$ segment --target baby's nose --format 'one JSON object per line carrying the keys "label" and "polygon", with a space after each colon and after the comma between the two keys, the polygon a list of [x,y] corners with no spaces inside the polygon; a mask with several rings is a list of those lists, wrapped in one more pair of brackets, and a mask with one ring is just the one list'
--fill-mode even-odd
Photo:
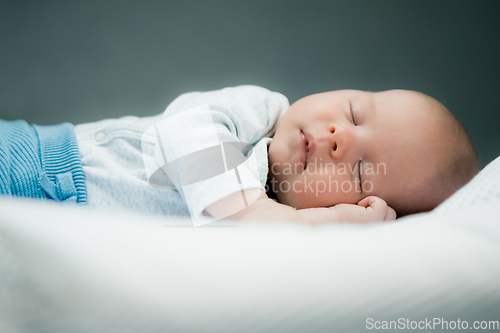
{"label": "baby's nose", "polygon": [[329,135],[330,150],[330,154],[334,159],[338,159],[342,157],[350,147],[352,143],[353,139],[353,133],[347,128],[340,125],[330,125],[329,127],[330,137]]}

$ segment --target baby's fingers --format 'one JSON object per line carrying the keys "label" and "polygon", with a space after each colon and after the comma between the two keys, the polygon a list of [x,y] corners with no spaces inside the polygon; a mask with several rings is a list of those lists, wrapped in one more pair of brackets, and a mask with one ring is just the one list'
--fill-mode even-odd
{"label": "baby's fingers", "polygon": [[364,206],[362,207],[368,208],[370,207],[374,209],[387,207],[386,206],[388,205],[385,202],[385,201],[378,197],[374,196],[370,196],[366,197],[360,201],[358,203],[359,206]]}
{"label": "baby's fingers", "polygon": [[370,213],[374,214],[375,218],[380,221],[389,219],[392,215],[389,210],[389,208],[384,200],[378,197],[374,196],[370,196],[365,198],[358,202],[358,205],[364,207]]}

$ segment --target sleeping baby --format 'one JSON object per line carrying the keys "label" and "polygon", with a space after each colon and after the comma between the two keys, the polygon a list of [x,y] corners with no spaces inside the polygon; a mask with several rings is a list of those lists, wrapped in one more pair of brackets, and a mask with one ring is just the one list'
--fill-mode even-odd
{"label": "sleeping baby", "polygon": [[[269,221],[284,220],[312,224],[337,221],[358,222],[393,220],[399,216],[431,210],[471,179],[479,170],[477,153],[464,127],[443,105],[431,97],[414,91],[396,90],[377,92],[344,90],[321,93],[304,97],[290,106],[285,96],[257,86],[241,86],[212,91],[183,94],[171,103],[163,114],[153,117],[126,117],[73,126],[67,123],[54,126],[30,126],[25,121],[0,122],[0,194],[77,202],[92,206],[126,211],[131,210],[164,215],[189,215],[194,219],[262,220]],[[175,152],[209,151],[217,141],[224,152],[240,142],[251,149],[235,150],[234,156],[242,155],[238,165],[202,179],[196,176],[215,165],[209,156],[200,155],[191,166],[166,168]],[[179,178],[196,180],[179,182]]]}

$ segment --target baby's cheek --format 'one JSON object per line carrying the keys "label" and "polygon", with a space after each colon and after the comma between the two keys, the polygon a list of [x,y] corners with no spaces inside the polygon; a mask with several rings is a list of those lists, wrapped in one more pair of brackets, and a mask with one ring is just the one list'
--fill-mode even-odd
{"label": "baby's cheek", "polygon": [[303,179],[291,183],[291,190],[281,193],[283,194],[283,198],[289,205],[297,208],[298,209],[324,207],[329,207],[346,201],[342,199],[342,195],[340,195],[334,191],[330,192],[327,186],[326,189],[323,183],[312,180]]}

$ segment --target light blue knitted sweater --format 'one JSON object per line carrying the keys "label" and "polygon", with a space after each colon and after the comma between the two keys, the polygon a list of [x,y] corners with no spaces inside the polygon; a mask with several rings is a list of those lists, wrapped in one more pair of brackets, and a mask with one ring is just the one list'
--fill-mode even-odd
{"label": "light blue knitted sweater", "polygon": [[44,126],[30,125],[26,122],[21,120],[11,121],[0,120],[0,194],[11,196],[16,196],[74,202],[85,204],[87,200],[84,175],[73,125],[68,122],[53,126]]}

